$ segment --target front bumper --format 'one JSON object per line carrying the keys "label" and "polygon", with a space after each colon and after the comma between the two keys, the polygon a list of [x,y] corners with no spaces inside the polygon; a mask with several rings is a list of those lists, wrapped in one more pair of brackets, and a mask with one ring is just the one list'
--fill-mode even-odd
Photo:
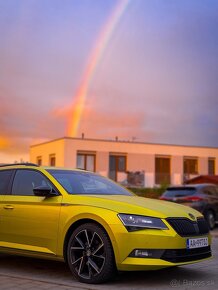
{"label": "front bumper", "polygon": [[[112,231],[113,231],[115,240],[113,244],[114,248],[116,248],[115,253],[116,262],[118,270],[132,271],[133,270],[152,270],[181,265],[195,263],[211,257],[211,251],[210,247],[211,243],[211,236],[208,234],[182,237],[176,233],[174,229],[169,225],[169,230],[145,229],[140,231],[130,232],[127,231],[123,225],[114,225]],[[194,249],[186,249],[187,238],[201,238],[207,236],[209,245],[208,246]],[[133,252],[137,249],[143,249],[154,253],[152,258],[149,255],[146,257],[134,257]]]}

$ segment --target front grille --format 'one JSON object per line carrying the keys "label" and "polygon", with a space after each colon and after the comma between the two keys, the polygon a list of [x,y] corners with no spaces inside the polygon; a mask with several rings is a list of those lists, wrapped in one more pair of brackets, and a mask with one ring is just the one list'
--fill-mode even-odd
{"label": "front grille", "polygon": [[198,226],[200,230],[202,233],[202,234],[206,233],[209,233],[209,229],[207,221],[203,218],[200,218],[196,221],[198,221]]}
{"label": "front grille", "polygon": [[206,221],[204,218],[200,218],[196,220],[198,221],[192,221],[186,218],[166,218],[167,221],[179,235],[183,237],[190,236],[197,236],[207,234],[209,233],[209,229]]}
{"label": "front grille", "polygon": [[171,249],[165,250],[161,258],[162,259],[170,262],[177,263],[187,262],[199,260],[211,257],[211,250],[210,246],[205,247],[193,249]]}

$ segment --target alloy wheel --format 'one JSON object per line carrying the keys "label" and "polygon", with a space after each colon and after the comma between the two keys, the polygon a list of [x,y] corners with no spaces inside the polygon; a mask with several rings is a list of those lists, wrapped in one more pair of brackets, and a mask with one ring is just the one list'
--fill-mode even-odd
{"label": "alloy wheel", "polygon": [[114,253],[111,241],[107,233],[104,228],[100,225],[93,222],[89,222],[80,225],[73,231],[67,245],[66,254],[67,261],[70,269],[74,277],[81,282],[85,283],[96,284],[102,283],[112,279],[117,271]]}
{"label": "alloy wheel", "polygon": [[104,266],[106,257],[105,248],[104,242],[100,236],[96,231],[92,231],[87,229],[83,229],[73,238],[70,247],[70,260],[72,265],[80,277],[85,279],[89,279],[96,275],[100,274]]}
{"label": "alloy wheel", "polygon": [[209,228],[212,229],[215,227],[215,217],[212,211],[208,211],[207,216],[207,218],[206,218],[209,225]]}

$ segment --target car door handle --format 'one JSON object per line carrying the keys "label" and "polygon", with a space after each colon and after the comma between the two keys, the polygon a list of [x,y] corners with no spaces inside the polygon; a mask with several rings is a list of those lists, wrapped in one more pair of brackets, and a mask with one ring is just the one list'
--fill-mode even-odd
{"label": "car door handle", "polygon": [[4,209],[9,210],[13,210],[14,208],[14,207],[10,205],[6,205],[5,207],[4,205]]}

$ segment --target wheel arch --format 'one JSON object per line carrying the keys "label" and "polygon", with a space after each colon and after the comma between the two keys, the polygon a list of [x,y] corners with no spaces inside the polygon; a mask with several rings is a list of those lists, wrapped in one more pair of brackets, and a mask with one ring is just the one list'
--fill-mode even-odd
{"label": "wheel arch", "polygon": [[113,233],[108,225],[105,225],[105,223],[99,221],[91,217],[86,217],[78,219],[72,223],[71,224],[66,232],[63,245],[63,256],[65,261],[67,261],[66,259],[68,258],[66,257],[67,251],[67,246],[70,238],[74,230],[81,225],[87,223],[92,223],[97,225],[102,228],[102,229],[107,235],[109,239],[113,250],[115,260],[115,264],[116,262],[119,254],[118,253],[118,248],[116,245],[115,237],[114,237]]}
{"label": "wheel arch", "polygon": [[207,206],[205,209],[203,214],[206,215],[207,213],[207,212],[211,211],[214,215],[214,216],[217,221],[218,216],[216,212],[216,209],[212,206]]}
{"label": "wheel arch", "polygon": [[[216,210],[212,207],[207,207],[207,208],[204,212],[204,216],[207,222],[208,222],[208,227],[209,225],[210,230],[214,229],[214,228],[216,224],[217,218]],[[210,213],[210,211],[213,215],[214,219],[214,222],[211,226],[210,221],[208,218],[208,213]]]}

